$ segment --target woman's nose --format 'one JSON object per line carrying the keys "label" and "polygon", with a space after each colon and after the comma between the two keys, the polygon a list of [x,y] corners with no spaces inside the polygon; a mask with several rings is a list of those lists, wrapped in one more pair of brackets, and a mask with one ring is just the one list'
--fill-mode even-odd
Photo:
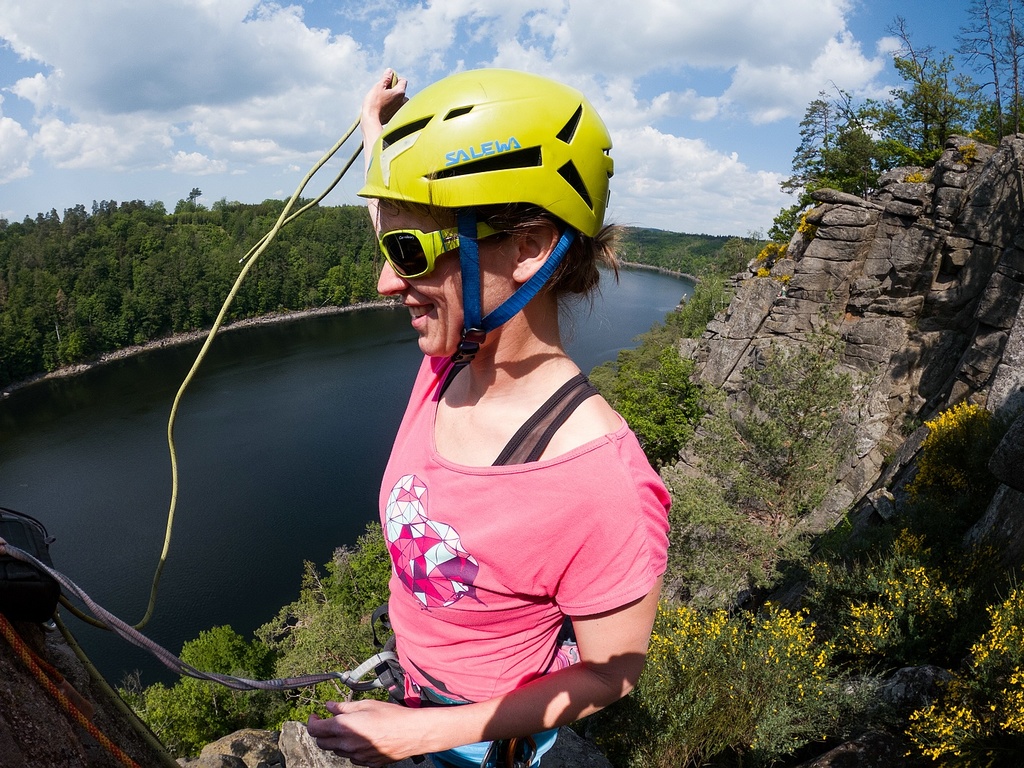
{"label": "woman's nose", "polygon": [[389,262],[385,260],[378,279],[377,286],[377,290],[382,295],[393,295],[403,290],[407,286],[407,281],[396,273]]}

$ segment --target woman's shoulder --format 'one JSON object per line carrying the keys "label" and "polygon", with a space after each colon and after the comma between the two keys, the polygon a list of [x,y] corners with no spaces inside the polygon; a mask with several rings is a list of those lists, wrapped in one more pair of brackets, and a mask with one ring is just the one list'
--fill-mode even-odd
{"label": "woman's shoulder", "polygon": [[588,398],[578,405],[562,426],[555,433],[541,457],[541,461],[569,453],[578,448],[606,436],[618,433],[623,427],[623,419],[607,402],[601,395],[597,394]]}

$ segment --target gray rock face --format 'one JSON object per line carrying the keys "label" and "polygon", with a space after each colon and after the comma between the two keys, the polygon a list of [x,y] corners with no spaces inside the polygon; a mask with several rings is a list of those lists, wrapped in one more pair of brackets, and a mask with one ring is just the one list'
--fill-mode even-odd
{"label": "gray rock face", "polygon": [[1021,414],[1010,426],[989,462],[989,468],[992,472],[1001,482],[1018,491],[1024,492],[1024,475],[1021,470],[1024,469],[1024,414]]}
{"label": "gray rock face", "polygon": [[[278,744],[286,767],[321,768],[346,768],[352,765],[348,759],[338,757],[332,753],[323,751],[316,745],[315,741],[308,733],[304,724],[292,721],[283,724]],[[403,761],[407,762],[411,765],[411,761]],[[422,768],[425,764],[420,764]]]}
{"label": "gray rock face", "polygon": [[191,768],[268,768],[284,768],[285,760],[279,745],[279,733],[253,729],[244,729],[209,744],[204,747],[198,760]]}
{"label": "gray rock face", "polygon": [[[743,371],[768,345],[793,346],[803,343],[809,334],[824,328],[839,335],[845,345],[842,365],[862,382],[863,405],[855,427],[855,457],[838,481],[831,499],[851,499],[867,510],[877,509],[867,495],[881,486],[885,456],[900,455],[904,423],[924,420],[964,398],[984,405],[999,417],[1010,418],[1024,407],[1024,205],[1017,186],[1024,169],[1024,135],[989,148],[958,136],[949,140],[942,158],[929,173],[918,168],[896,169],[882,176],[880,191],[867,200],[830,189],[813,193],[818,205],[805,218],[817,228],[812,240],[802,234],[795,237],[786,254],[788,281],[749,275],[740,281],[732,305],[711,323],[698,343],[685,349],[697,363],[700,380],[723,388],[740,403]],[[1000,515],[987,521],[1006,537],[1024,526],[1012,524],[1024,511],[1003,493]],[[1019,485],[1020,452],[1005,450],[1000,471]],[[1007,540],[1009,549],[1024,549]],[[818,515],[824,526],[829,515]]]}
{"label": "gray rock face", "polygon": [[947,670],[934,666],[924,666],[898,669],[884,684],[879,692],[882,699],[897,710],[909,713],[914,710],[922,708],[933,702],[939,693],[942,685],[953,677]]}
{"label": "gray rock face", "polygon": [[903,768],[928,768],[936,764],[929,758],[909,757],[909,741],[901,734],[874,732],[836,747],[824,755],[802,764],[797,768],[892,768],[897,765]]}

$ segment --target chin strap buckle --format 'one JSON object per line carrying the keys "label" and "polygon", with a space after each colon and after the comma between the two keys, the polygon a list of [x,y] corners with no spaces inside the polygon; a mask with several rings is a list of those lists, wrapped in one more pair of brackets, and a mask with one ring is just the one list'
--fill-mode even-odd
{"label": "chin strap buckle", "polygon": [[479,349],[486,337],[486,331],[478,328],[471,328],[464,330],[456,352],[452,356],[452,362],[458,364],[466,364],[473,360]]}

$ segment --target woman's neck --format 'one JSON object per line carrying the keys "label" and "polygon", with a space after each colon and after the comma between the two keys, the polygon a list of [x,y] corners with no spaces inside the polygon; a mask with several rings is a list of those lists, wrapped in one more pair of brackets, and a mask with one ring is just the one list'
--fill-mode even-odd
{"label": "woman's neck", "polygon": [[530,305],[504,325],[490,333],[487,340],[467,369],[459,378],[464,379],[461,391],[472,401],[502,397],[511,392],[521,395],[531,390],[538,390],[548,394],[577,372],[577,368],[564,350],[559,333],[557,306],[551,301],[552,311],[546,309],[540,301],[537,306]]}

